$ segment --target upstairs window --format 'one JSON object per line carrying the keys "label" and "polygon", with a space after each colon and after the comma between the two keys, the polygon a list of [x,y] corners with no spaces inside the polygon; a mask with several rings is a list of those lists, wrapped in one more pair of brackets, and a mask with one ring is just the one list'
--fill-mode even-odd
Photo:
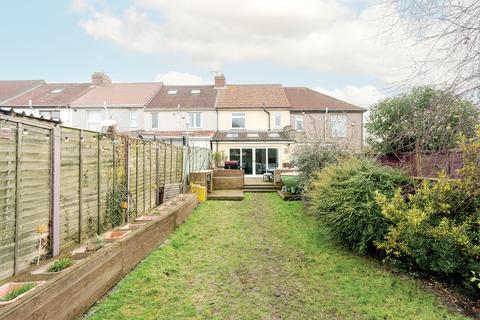
{"label": "upstairs window", "polygon": [[137,126],[137,110],[131,109],[129,113],[130,125],[128,125],[132,128],[136,128]]}
{"label": "upstairs window", "polygon": [[233,129],[244,129],[245,127],[245,113],[243,112],[233,112],[231,115],[231,124]]}
{"label": "upstairs window", "polygon": [[347,117],[346,115],[338,114],[333,114],[330,116],[331,122],[331,134],[332,138],[346,138],[347,136]]}
{"label": "upstairs window", "polygon": [[202,128],[202,113],[200,112],[189,112],[188,115],[188,120],[189,128]]}
{"label": "upstairs window", "polygon": [[159,127],[159,125],[158,112],[152,112],[151,115],[152,119],[151,128],[154,129],[158,129]]}
{"label": "upstairs window", "polygon": [[299,115],[296,115],[295,118],[295,129],[298,131],[303,131],[304,129],[303,120],[303,116]]}
{"label": "upstairs window", "polygon": [[275,129],[280,129],[281,127],[281,113],[277,112],[275,113],[274,114],[274,125]]}
{"label": "upstairs window", "polygon": [[102,112],[101,110],[87,110],[87,129],[95,131],[99,131],[101,130]]}

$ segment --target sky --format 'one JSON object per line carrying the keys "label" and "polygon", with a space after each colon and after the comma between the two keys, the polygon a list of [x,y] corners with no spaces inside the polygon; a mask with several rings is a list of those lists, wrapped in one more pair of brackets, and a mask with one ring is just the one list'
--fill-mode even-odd
{"label": "sky", "polygon": [[392,43],[382,32],[382,25],[392,9],[374,4],[366,0],[241,0],[194,0],[74,0],[66,1],[53,0],[49,1],[1,1],[0,37],[2,46],[0,53],[0,79],[43,79],[49,82],[89,82],[92,72],[105,71],[114,82],[137,82],[162,81],[168,84],[197,84],[212,83],[215,72],[224,72],[228,83],[280,83],[287,86],[306,86],[362,106],[367,107],[392,93],[392,83],[403,80],[410,69],[410,60],[413,53],[407,44]]}

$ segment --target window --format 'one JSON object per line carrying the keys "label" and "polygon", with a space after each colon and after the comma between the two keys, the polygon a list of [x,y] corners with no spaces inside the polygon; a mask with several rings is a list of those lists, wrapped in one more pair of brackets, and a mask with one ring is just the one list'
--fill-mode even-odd
{"label": "window", "polygon": [[272,138],[276,138],[280,137],[280,134],[278,133],[268,133],[268,136]]}
{"label": "window", "polygon": [[202,128],[202,113],[200,112],[189,112],[188,115],[188,120],[189,128]]}
{"label": "window", "polygon": [[159,128],[158,113],[159,112],[152,112],[151,115],[152,119],[151,128],[153,129],[157,129]]}
{"label": "window", "polygon": [[130,110],[130,115],[129,117],[130,121],[130,125],[128,125],[132,128],[138,127],[137,126],[137,110],[132,110],[134,109]]}
{"label": "window", "polygon": [[229,152],[229,160],[232,161],[236,161],[240,162],[240,149],[230,149]]}
{"label": "window", "polygon": [[258,138],[259,136],[259,134],[257,133],[249,133],[248,132],[247,137],[254,138]]}
{"label": "window", "polygon": [[101,130],[102,112],[101,110],[87,110],[87,129],[96,131],[100,131]]}
{"label": "window", "polygon": [[268,152],[268,157],[267,155],[268,164],[268,169],[276,169],[278,166],[278,149],[270,149],[269,147]]}
{"label": "window", "polygon": [[332,138],[343,138],[347,137],[347,116],[345,115],[337,115],[333,114],[330,116],[331,122],[331,134]]}
{"label": "window", "polygon": [[199,89],[193,89],[189,92],[192,94],[198,94],[202,91]]}
{"label": "window", "polygon": [[168,90],[168,92],[166,92],[170,95],[173,95],[177,94],[178,90],[174,89],[176,90]]}
{"label": "window", "polygon": [[276,129],[280,129],[281,127],[281,113],[277,112],[275,113],[274,114],[274,126]]}
{"label": "window", "polygon": [[39,115],[45,118],[49,119],[51,118],[56,120],[60,120],[60,111],[58,110],[41,110]]}
{"label": "window", "polygon": [[230,138],[238,138],[238,134],[236,133],[227,133],[227,137]]}
{"label": "window", "polygon": [[245,128],[245,113],[243,112],[233,112],[231,118],[232,116],[232,128],[242,129]]}
{"label": "window", "polygon": [[303,121],[303,116],[299,115],[296,115],[295,118],[295,129],[298,131],[302,131],[304,130]]}

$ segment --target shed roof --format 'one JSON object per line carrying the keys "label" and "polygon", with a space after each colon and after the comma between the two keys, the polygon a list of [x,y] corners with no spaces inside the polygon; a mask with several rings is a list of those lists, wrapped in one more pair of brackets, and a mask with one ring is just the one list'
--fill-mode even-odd
{"label": "shed roof", "polygon": [[217,141],[233,141],[231,142],[240,141],[294,141],[286,132],[280,131],[238,131],[232,130],[230,131],[220,131],[216,132],[212,140]]}

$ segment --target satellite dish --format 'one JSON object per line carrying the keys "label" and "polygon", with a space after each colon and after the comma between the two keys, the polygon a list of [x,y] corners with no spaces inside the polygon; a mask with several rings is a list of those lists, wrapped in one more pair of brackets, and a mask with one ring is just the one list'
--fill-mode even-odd
{"label": "satellite dish", "polygon": [[101,122],[101,126],[104,127],[109,127],[114,126],[118,123],[117,122],[116,120],[111,120],[111,119],[109,120],[104,120]]}

